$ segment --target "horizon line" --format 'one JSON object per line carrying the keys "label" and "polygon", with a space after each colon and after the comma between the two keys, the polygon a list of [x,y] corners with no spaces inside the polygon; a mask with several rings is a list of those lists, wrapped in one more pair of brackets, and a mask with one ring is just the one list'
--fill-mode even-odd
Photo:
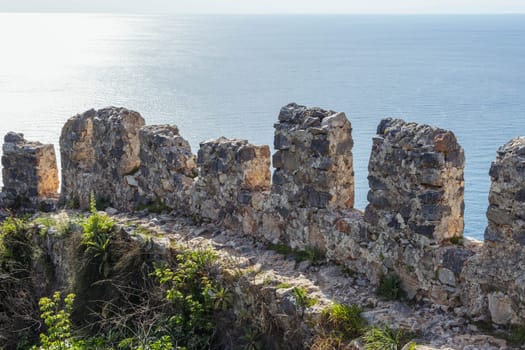
{"label": "horizon line", "polygon": [[157,16],[188,15],[202,16],[219,15],[242,16],[242,15],[259,16],[288,16],[292,15],[305,16],[311,15],[312,16],[320,15],[327,16],[390,16],[442,16],[498,16],[525,15],[525,11],[521,12],[432,12],[345,12],[341,13],[329,12],[244,12],[184,12],[160,13],[153,12],[97,11],[20,11],[0,10],[0,14],[74,14],[97,15],[106,15]]}

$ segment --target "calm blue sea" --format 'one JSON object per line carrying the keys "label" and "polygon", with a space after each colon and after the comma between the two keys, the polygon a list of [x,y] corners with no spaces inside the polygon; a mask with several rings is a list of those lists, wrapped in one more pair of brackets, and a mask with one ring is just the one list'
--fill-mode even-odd
{"label": "calm blue sea", "polygon": [[257,144],[272,144],[274,122],[281,106],[292,101],[346,112],[353,125],[356,185],[356,206],[364,209],[368,187],[366,177],[372,137],[381,118],[393,116],[454,130],[466,152],[466,235],[481,238],[486,223],[485,214],[489,184],[488,169],[498,147],[513,137],[525,134],[525,16],[178,16],[170,17],[58,14],[0,14],[0,135],[12,130],[24,132],[28,138],[57,144],[61,126],[68,117],[92,107],[98,108],[110,105],[121,105],[140,111],[149,123],[176,123],[196,151],[199,141],[220,136],[247,138]]}

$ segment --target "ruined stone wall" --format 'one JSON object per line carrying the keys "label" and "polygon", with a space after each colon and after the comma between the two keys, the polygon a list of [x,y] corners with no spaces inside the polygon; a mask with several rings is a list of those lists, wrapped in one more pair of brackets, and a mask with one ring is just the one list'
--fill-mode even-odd
{"label": "ruined stone wall", "polygon": [[4,139],[2,162],[3,169],[2,170],[4,186],[0,198],[3,206],[10,208],[17,209],[21,207],[32,208],[39,208],[40,204],[48,199],[56,198],[58,194],[58,171],[54,146],[50,144],[43,144],[39,142],[33,142],[25,140],[23,134],[9,132]]}
{"label": "ruined stone wall", "polygon": [[458,293],[456,279],[458,274],[449,269],[441,270],[445,257],[455,253],[448,252],[447,241],[453,238],[458,242],[463,233],[464,187],[463,173],[464,165],[464,153],[452,132],[430,126],[407,122],[397,119],[385,119],[380,122],[373,143],[369,166],[369,183],[368,204],[365,211],[365,218],[370,236],[366,258],[376,275],[395,273],[400,276],[409,297],[429,297],[435,302],[446,305],[453,303]]}
{"label": "ruined stone wall", "polygon": [[468,308],[468,313],[476,317],[483,317],[489,314],[492,321],[498,324],[518,323],[525,321],[525,137],[520,137],[512,140],[498,149],[497,156],[490,169],[491,185],[489,196],[489,206],[487,211],[488,225],[484,234],[485,241],[480,252],[469,260],[463,272],[463,277],[465,285],[462,301]]}
{"label": "ruined stone wall", "polygon": [[153,125],[142,127],[139,132],[140,154],[140,167],[137,175],[140,200],[139,206],[158,205],[184,212],[188,212],[190,194],[190,190],[197,173],[195,156],[192,152],[189,143],[180,135],[177,127],[173,125]]}
{"label": "ruined stone wall", "polygon": [[331,235],[337,223],[345,217],[346,222],[353,221],[342,230],[347,231],[360,231],[361,215],[352,209],[354,202],[354,179],[352,149],[353,145],[351,124],[344,113],[324,110],[319,108],[310,108],[292,103],[281,108],[275,128],[273,164],[274,169],[270,196],[262,215],[262,233],[266,240],[284,242],[295,248],[316,248],[325,253],[330,253],[329,245],[334,247],[339,240]]}
{"label": "ruined stone wall", "polygon": [[132,202],[136,200],[137,190],[136,181],[127,175],[133,175],[140,167],[139,146],[139,129],[146,123],[139,113],[123,108],[109,107],[97,111],[93,109],[70,118],[63,127],[60,140],[62,171],[61,202],[72,207],[88,208],[90,195],[93,192],[99,201],[119,209],[133,209]]}
{"label": "ruined stone wall", "polygon": [[425,125],[410,123],[397,119],[384,119],[378,127],[377,136],[373,138],[373,145],[369,165],[369,182],[368,205],[366,209],[366,219],[375,235],[385,231],[390,231],[391,235],[402,235],[411,240],[427,244],[431,242],[438,242],[455,237],[461,237],[463,232],[464,190],[463,172],[465,159],[463,151],[452,132]]}
{"label": "ruined stone wall", "polygon": [[[492,182],[487,215],[489,221],[483,245],[463,238],[463,170],[465,161],[463,151],[452,132],[434,127],[392,119],[381,120],[374,140],[369,165],[369,202],[364,213],[353,208],[354,188],[351,124],[343,113],[289,104],[281,109],[275,129],[273,164],[275,171],[270,185],[270,151],[268,146],[255,146],[244,140],[221,138],[200,143],[197,159],[175,125],[145,126],[141,114],[122,108],[111,107],[97,111],[91,110],[70,119],[63,128],[60,142],[62,158],[62,203],[88,208],[90,192],[120,210],[134,210],[143,205],[161,203],[163,209],[180,213],[249,235],[266,242],[283,243],[299,249],[316,248],[329,258],[366,275],[375,285],[384,274],[394,273],[401,277],[404,290],[411,299],[431,301],[475,318],[489,318],[497,324],[525,322],[525,215],[525,138],[516,138],[501,148],[490,172]],[[6,136],[4,147],[4,177],[3,206],[7,200],[34,203],[31,198],[49,196],[56,192],[56,167],[52,146],[25,141],[22,136],[14,133]]]}
{"label": "ruined stone wall", "polygon": [[200,144],[197,161],[199,169],[199,175],[195,182],[191,195],[191,209],[193,214],[203,219],[222,223],[228,228],[241,229],[246,233],[255,233],[259,225],[259,212],[265,202],[270,185],[270,151],[268,146],[256,146],[244,140],[221,138],[206,141]]}
{"label": "ruined stone wall", "polygon": [[339,113],[318,108],[309,108],[292,103],[282,108],[278,117],[279,122],[275,126],[274,146],[276,151],[272,159],[275,170],[273,174],[272,192],[278,195],[282,206],[290,206],[304,208],[352,208],[354,203],[354,177],[352,152],[353,142],[351,134],[351,125],[344,113]]}

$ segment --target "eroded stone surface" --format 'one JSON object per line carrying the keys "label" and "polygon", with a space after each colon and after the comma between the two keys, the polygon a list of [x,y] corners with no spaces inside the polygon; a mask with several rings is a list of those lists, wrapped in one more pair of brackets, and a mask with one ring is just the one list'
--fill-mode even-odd
{"label": "eroded stone surface", "polygon": [[58,171],[54,146],[50,144],[43,144],[39,142],[35,142],[27,141],[22,134],[10,132],[4,136],[4,140],[2,161],[3,171],[2,169],[3,179],[2,205],[6,207],[17,209],[21,207],[32,208],[37,208],[40,202],[50,198],[56,198],[58,194]]}
{"label": "eroded stone surface", "polygon": [[351,135],[351,125],[344,113],[324,110],[319,108],[309,108],[292,103],[282,108],[278,118],[279,122],[275,126],[274,146],[276,151],[272,159],[275,170],[273,174],[272,192],[279,195],[282,205],[304,208],[352,208],[354,203],[354,178],[352,158],[353,141]]}
{"label": "eroded stone surface", "polygon": [[141,166],[137,175],[138,181],[134,182],[135,176],[131,178],[130,186],[137,186],[144,205],[160,202],[169,208],[187,212],[189,207],[190,190],[197,172],[196,165],[196,158],[193,154],[189,143],[180,135],[177,127],[173,125],[154,125],[142,127],[139,133]]}
{"label": "eroded stone surface", "polygon": [[[374,140],[369,165],[369,184],[368,203],[364,216],[370,236],[370,240],[362,258],[368,261],[368,275],[380,275],[394,272],[400,277],[409,298],[427,297],[441,305],[455,305],[458,293],[457,279],[461,270],[463,256],[468,256],[472,254],[468,249],[441,244],[452,238],[459,240],[463,233],[463,199],[464,183],[463,179],[464,157],[463,151],[452,132],[426,125],[422,125],[391,118],[380,121]],[[375,271],[370,269],[376,267]]]}
{"label": "eroded stone surface", "polygon": [[63,127],[60,140],[62,171],[61,202],[67,205],[88,209],[91,192],[100,201],[119,209],[132,209],[136,200],[137,190],[126,176],[136,173],[140,165],[139,129],[144,125],[144,120],[139,113],[123,108],[109,107],[97,111],[93,109],[77,115],[69,119]]}
{"label": "eroded stone surface", "polygon": [[366,209],[366,218],[376,236],[383,231],[390,231],[392,235],[405,236],[410,239],[425,244],[430,240],[438,242],[455,237],[461,237],[463,233],[464,189],[463,171],[464,167],[464,152],[452,132],[430,126],[404,122],[398,119],[384,119],[378,127],[377,135],[373,140],[372,152],[369,165],[369,177],[370,190],[368,194],[369,204]]}
{"label": "eroded stone surface", "polygon": [[[346,250],[340,244],[363,234],[362,221],[360,213],[352,209],[354,202],[354,179],[352,150],[353,144],[351,124],[343,113],[315,108],[310,108],[292,103],[281,108],[275,128],[274,146],[276,150],[272,160],[274,170],[270,197],[265,206],[262,221],[262,232],[265,239],[275,242],[281,241],[295,248],[315,248],[335,257],[335,251]],[[352,252],[346,252],[344,257],[351,256]]]}
{"label": "eroded stone surface", "polygon": [[270,184],[270,152],[268,146],[256,146],[244,140],[221,138],[206,141],[200,144],[197,161],[199,169],[199,175],[194,184],[191,195],[191,209],[194,214],[204,219],[222,223],[227,227],[241,230],[247,233],[256,233],[260,223],[260,212],[266,199]]}
{"label": "eroded stone surface", "polygon": [[525,322],[525,248],[522,240],[525,235],[525,204],[521,195],[525,190],[525,137],[520,137],[512,140],[498,149],[497,156],[490,169],[491,185],[489,196],[489,206],[487,211],[488,225],[485,232],[485,242],[480,253],[468,260],[464,273],[465,287],[462,300],[473,317],[486,318],[488,314],[494,323],[501,324]]}

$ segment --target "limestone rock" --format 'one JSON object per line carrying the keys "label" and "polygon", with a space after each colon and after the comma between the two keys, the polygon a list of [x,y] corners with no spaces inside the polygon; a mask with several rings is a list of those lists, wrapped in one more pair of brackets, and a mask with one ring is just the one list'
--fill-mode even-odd
{"label": "limestone rock", "polygon": [[365,211],[364,218],[373,243],[369,244],[366,258],[371,267],[374,261],[381,260],[377,274],[395,273],[401,278],[402,284],[409,298],[419,298],[428,297],[436,303],[442,305],[454,305],[458,292],[456,288],[458,275],[462,265],[460,257],[473,255],[465,249],[456,255],[447,251],[457,248],[439,246],[455,236],[458,240],[463,234],[463,179],[464,157],[463,151],[452,132],[426,125],[422,125],[389,118],[381,121],[374,138],[369,165],[369,181],[368,204]]}

